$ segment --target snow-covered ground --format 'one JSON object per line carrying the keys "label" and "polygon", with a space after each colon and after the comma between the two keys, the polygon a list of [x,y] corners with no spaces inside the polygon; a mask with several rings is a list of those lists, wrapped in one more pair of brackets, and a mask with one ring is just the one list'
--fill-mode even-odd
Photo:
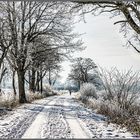
{"label": "snow-covered ground", "polygon": [[25,104],[21,106],[16,108],[12,111],[9,111],[8,114],[0,117],[0,138],[139,138],[133,134],[129,132],[124,128],[123,129],[118,126],[114,124],[108,124],[105,117],[101,115],[95,113],[89,109],[85,108],[82,104],[73,97],[75,96],[71,96],[68,94],[64,94],[66,95],[54,96],[43,99],[32,102],[34,103],[29,104]]}

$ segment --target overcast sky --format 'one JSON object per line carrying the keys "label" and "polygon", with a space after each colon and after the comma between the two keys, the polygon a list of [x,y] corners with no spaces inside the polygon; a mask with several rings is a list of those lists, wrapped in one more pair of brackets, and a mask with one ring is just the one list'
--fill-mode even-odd
{"label": "overcast sky", "polygon": [[[123,38],[122,34],[119,33],[119,26],[117,25],[113,25],[113,21],[117,20],[115,19],[111,19],[110,20],[109,15],[104,15],[96,16],[96,17],[90,14],[87,14],[85,20],[86,18],[86,23],[82,22],[78,23],[75,27],[75,31],[81,33],[85,33],[82,37],[84,44],[84,45],[88,47],[83,51],[74,54],[74,57],[85,57],[90,58],[98,65],[102,67],[108,68],[108,69],[114,66],[120,69],[127,69],[133,66],[134,71],[135,70],[140,70],[140,55],[135,52],[132,48],[127,48],[123,46],[125,41]],[[60,73],[62,77],[62,82],[64,82],[70,71],[70,69],[69,62],[64,62],[62,65],[64,70]]]}

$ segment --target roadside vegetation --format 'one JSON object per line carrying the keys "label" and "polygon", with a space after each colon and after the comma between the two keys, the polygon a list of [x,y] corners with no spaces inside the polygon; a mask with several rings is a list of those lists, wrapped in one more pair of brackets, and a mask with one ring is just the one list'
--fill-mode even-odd
{"label": "roadside vegetation", "polygon": [[95,85],[92,83],[84,83],[82,84],[77,97],[80,100],[88,107],[90,108],[97,113],[105,115],[108,119],[106,120],[109,122],[115,123],[127,128],[130,131],[136,133],[140,136],[140,96],[139,98],[140,92],[140,88],[139,83],[140,85],[140,80],[139,73],[135,72],[131,71],[133,70],[119,71],[118,69],[114,68],[110,71],[101,69],[99,75],[102,81],[103,87],[101,90],[97,89]]}
{"label": "roadside vegetation", "polygon": [[[2,92],[0,96],[0,109],[1,111],[0,116],[3,112],[3,111],[7,110],[11,110],[16,107],[20,105],[18,95],[16,95],[12,92],[10,91],[8,92]],[[28,103],[30,103],[34,101],[35,100],[46,98],[46,97],[58,95],[58,92],[52,89],[52,87],[48,85],[45,85],[43,89],[43,92],[42,93],[38,91],[34,92],[27,90],[29,91],[26,91],[27,104]]]}
{"label": "roadside vegetation", "polygon": [[[68,85],[64,88],[71,92],[71,89],[75,91],[79,91],[79,99],[86,105],[95,111],[108,117],[108,121],[116,123],[126,127],[130,130],[140,134],[140,85],[140,74],[131,70],[125,71],[121,71],[115,68],[110,71],[104,70],[99,70],[97,66],[92,59],[79,57],[80,58],[72,58],[72,54],[77,51],[81,51],[85,48],[79,34],[72,31],[76,22],[75,20],[77,15],[83,19],[85,14],[92,12],[93,15],[98,15],[106,12],[110,13],[113,17],[119,16],[119,19],[113,24],[120,24],[120,32],[122,32],[127,39],[126,46],[131,46],[138,54],[140,51],[138,47],[140,42],[140,27],[139,23],[140,19],[140,2],[114,1],[96,1],[75,0],[75,2],[64,2],[60,1],[52,2],[22,1],[5,1],[1,1],[0,4],[0,69],[0,111],[4,109],[11,109],[22,103],[29,103],[35,100],[59,94],[52,88],[60,77],[59,72],[62,72],[61,62],[70,59],[72,63],[70,72],[68,78],[69,83],[75,83],[73,87]],[[10,81],[11,86],[11,90],[7,92],[2,90],[8,86],[6,81]]]}

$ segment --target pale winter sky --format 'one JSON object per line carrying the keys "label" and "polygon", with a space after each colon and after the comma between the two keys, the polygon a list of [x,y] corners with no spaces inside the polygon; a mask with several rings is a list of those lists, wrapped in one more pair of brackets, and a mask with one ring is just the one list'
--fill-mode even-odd
{"label": "pale winter sky", "polygon": [[[98,65],[102,67],[104,67],[108,69],[115,66],[116,67],[120,69],[127,69],[133,66],[134,71],[135,70],[140,70],[140,55],[135,52],[132,48],[127,48],[123,46],[125,44],[124,41],[122,34],[119,33],[119,25],[114,25],[112,21],[116,21],[116,19],[110,19],[108,15],[103,14],[105,15],[96,16],[96,17],[90,14],[87,14],[85,20],[86,18],[86,23],[82,22],[76,24],[75,31],[81,33],[85,33],[82,37],[85,46],[87,46],[87,47],[84,51],[78,52],[74,54],[74,57],[87,57],[93,59],[94,62]],[[62,77],[62,82],[64,82],[70,71],[70,67],[69,64],[71,64],[67,61],[62,64],[64,70],[60,73]]]}

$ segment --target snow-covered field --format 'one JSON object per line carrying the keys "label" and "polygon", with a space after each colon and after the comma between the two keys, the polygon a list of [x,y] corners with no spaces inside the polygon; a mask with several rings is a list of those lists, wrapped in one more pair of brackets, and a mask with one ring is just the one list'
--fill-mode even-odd
{"label": "snow-covered field", "polygon": [[0,117],[0,138],[56,138],[139,138],[133,134],[129,132],[124,128],[123,129],[118,126],[114,124],[108,124],[105,117],[101,115],[95,113],[89,109],[85,108],[82,104],[73,97],[75,96],[71,96],[68,94],[64,94],[66,95],[54,96],[39,100],[37,100],[30,104],[25,104],[21,106],[16,108],[12,111],[9,111],[8,114]]}

